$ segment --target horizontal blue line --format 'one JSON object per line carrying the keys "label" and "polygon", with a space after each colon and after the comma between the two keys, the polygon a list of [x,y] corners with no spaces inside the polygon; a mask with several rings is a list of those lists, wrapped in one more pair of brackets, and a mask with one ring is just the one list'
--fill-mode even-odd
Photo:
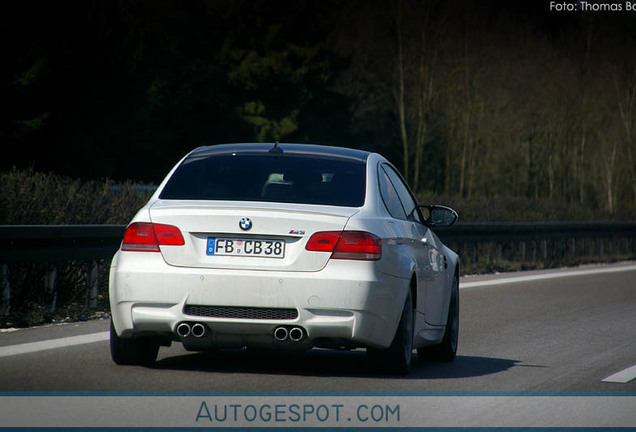
{"label": "horizontal blue line", "polygon": [[358,397],[362,396],[375,397],[459,397],[463,396],[504,397],[512,396],[517,397],[635,397],[636,392],[408,392],[299,392],[80,392],[60,392],[56,391],[50,392],[38,392],[26,391],[24,392],[0,392],[0,397],[30,397],[34,396],[57,397],[79,396],[112,397],[182,397],[186,396],[199,397],[236,396],[255,397],[268,397],[272,396],[283,397],[310,397],[314,396],[323,397]]}
{"label": "horizontal blue line", "polygon": [[[311,432],[322,429],[327,429],[341,431],[367,432],[370,428],[356,427],[287,427],[283,428],[261,427],[238,427],[234,428],[228,427],[209,428],[204,427],[100,427],[57,428],[53,427],[30,427],[4,428],[0,427],[1,432],[45,432],[49,431],[58,432],[63,430],[77,431],[112,432],[140,432],[144,431],[159,432],[170,432],[187,430],[223,432],[242,430],[265,432],[270,432],[283,430],[304,431]],[[574,432],[582,430],[586,432],[629,432],[636,431],[636,427],[587,427],[583,428],[573,427],[460,427],[372,427],[373,432],[391,431],[454,432],[502,432],[506,431],[521,432],[542,432],[546,431],[565,432]]]}

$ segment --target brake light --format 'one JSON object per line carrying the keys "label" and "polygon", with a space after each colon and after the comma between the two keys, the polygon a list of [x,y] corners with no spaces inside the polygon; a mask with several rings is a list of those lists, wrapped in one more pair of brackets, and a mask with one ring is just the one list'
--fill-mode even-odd
{"label": "brake light", "polygon": [[320,252],[332,252],[331,259],[366,260],[379,260],[382,254],[381,239],[377,236],[368,232],[358,231],[330,231],[315,233],[309,240],[306,246],[306,250]]}
{"label": "brake light", "polygon": [[135,222],[128,226],[125,233],[121,249],[123,251],[141,251],[160,252],[159,245],[173,245],[177,246],[186,244],[180,230],[176,227],[171,225],[157,224],[141,222]]}

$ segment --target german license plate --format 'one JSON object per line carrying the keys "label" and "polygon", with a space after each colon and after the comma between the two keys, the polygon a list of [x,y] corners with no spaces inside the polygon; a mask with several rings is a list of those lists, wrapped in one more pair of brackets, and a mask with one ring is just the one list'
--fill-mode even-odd
{"label": "german license plate", "polygon": [[285,250],[285,242],[281,240],[251,239],[250,240],[244,239],[216,237],[208,237],[207,242],[206,254],[212,256],[246,256],[276,258],[284,258]]}

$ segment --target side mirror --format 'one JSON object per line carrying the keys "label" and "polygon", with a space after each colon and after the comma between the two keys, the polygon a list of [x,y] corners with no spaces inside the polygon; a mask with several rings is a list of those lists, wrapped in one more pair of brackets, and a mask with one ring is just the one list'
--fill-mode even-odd
{"label": "side mirror", "polygon": [[429,227],[447,227],[453,225],[458,219],[458,213],[454,210],[448,207],[434,205],[432,206],[421,206],[425,219],[425,225]]}

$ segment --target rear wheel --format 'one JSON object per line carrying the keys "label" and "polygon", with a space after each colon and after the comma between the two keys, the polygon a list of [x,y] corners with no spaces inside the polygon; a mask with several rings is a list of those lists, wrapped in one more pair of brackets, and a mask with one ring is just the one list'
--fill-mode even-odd
{"label": "rear wheel", "polygon": [[418,357],[422,360],[428,360],[450,362],[455,359],[458,346],[459,334],[459,285],[457,275],[455,275],[453,281],[449,309],[444,336],[441,343],[428,347],[417,349]]}
{"label": "rear wheel", "polygon": [[413,347],[413,324],[414,316],[410,291],[407,296],[400,320],[393,341],[389,348],[385,349],[376,349],[370,348],[366,351],[372,359],[385,371],[394,374],[404,375],[408,373],[411,363]]}
{"label": "rear wheel", "polygon": [[151,338],[122,338],[118,336],[111,320],[110,331],[110,347],[112,360],[117,364],[122,365],[149,365],[155,362],[159,348],[159,341]]}

